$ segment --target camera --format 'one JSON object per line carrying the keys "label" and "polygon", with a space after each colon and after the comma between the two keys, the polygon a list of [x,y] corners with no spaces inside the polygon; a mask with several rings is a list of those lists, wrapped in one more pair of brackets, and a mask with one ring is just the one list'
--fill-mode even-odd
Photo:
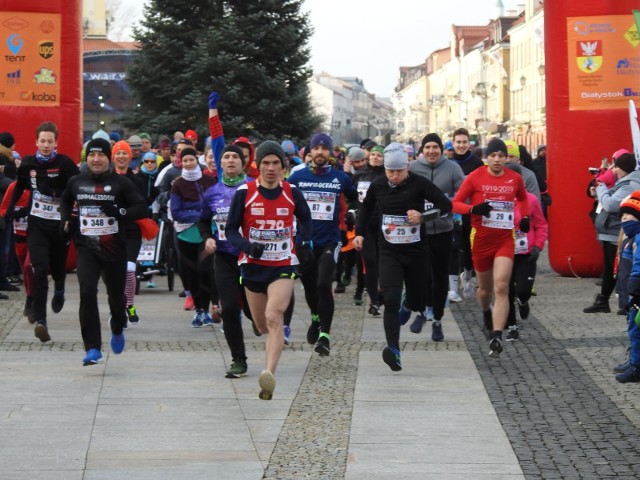
{"label": "camera", "polygon": [[590,173],[590,174],[595,175],[599,173],[600,169],[595,167],[589,167],[588,169]]}

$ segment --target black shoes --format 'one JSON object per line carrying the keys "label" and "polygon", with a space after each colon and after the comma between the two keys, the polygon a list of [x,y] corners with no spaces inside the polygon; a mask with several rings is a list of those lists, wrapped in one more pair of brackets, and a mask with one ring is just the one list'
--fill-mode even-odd
{"label": "black shoes", "polygon": [[594,303],[588,307],[584,308],[583,311],[585,313],[610,313],[609,301],[608,298],[602,295],[598,294],[595,298]]}
{"label": "black shoes", "polygon": [[65,303],[64,290],[60,291],[56,291],[53,296],[51,300],[51,307],[54,313],[59,313],[62,309]]}
{"label": "black shoes", "polygon": [[324,334],[319,337],[315,346],[314,351],[321,356],[328,356],[330,353],[330,341],[328,337]]}

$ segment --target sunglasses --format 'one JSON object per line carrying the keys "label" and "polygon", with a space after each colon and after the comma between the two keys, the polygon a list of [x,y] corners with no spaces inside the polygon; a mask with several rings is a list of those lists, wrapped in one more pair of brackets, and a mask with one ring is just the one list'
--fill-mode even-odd
{"label": "sunglasses", "polygon": [[145,165],[147,163],[151,163],[155,164],[157,162],[153,160],[146,160],[144,161]]}

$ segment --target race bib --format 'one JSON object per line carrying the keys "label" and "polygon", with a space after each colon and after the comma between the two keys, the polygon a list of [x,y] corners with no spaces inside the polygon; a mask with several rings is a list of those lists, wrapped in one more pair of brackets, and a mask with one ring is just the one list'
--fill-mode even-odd
{"label": "race bib", "polygon": [[420,224],[414,225],[408,224],[408,216],[401,216],[383,215],[381,227],[385,240],[392,244],[402,244],[415,243],[420,241]]}
{"label": "race bib", "polygon": [[226,236],[225,232],[226,224],[228,213],[217,213],[214,219],[218,234],[218,240],[222,241],[226,241]]}
{"label": "race bib", "polygon": [[337,196],[335,192],[327,192],[305,191],[303,193],[311,212],[312,220],[318,220],[329,221],[333,220]]}
{"label": "race bib", "polygon": [[488,217],[482,216],[482,225],[486,227],[501,229],[513,229],[514,225],[514,202],[504,201],[487,201],[493,208]]}
{"label": "race bib", "polygon": [[[13,223],[14,227],[14,232],[26,232],[28,223],[27,222],[27,216],[20,218],[15,218]],[[15,211],[19,210],[21,207],[16,206]]]}
{"label": "race bib", "polygon": [[369,181],[359,181],[357,185],[358,200],[362,203],[371,184],[371,182]]}
{"label": "race bib", "polygon": [[33,190],[33,199],[30,214],[42,218],[50,220],[61,220],[60,211],[59,199],[49,196],[41,194],[38,190]]}
{"label": "race bib", "polygon": [[526,254],[528,250],[528,241],[527,234],[518,230],[516,231],[515,248],[515,254]]}
{"label": "race bib", "polygon": [[291,257],[291,232],[289,228],[269,229],[260,229],[252,227],[249,232],[249,238],[251,242],[255,242],[264,245],[264,251],[260,260],[271,261],[280,261],[285,260]]}
{"label": "race bib", "polygon": [[80,232],[82,235],[93,236],[98,236],[114,234],[118,233],[118,222],[115,218],[105,215],[99,206],[82,206],[79,208]]}

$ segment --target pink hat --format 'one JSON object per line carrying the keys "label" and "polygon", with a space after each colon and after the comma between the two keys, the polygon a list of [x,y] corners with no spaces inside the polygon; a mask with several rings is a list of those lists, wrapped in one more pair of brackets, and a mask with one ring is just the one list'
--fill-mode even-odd
{"label": "pink hat", "polygon": [[626,154],[631,153],[629,150],[625,149],[620,149],[615,152],[614,152],[612,156],[612,160],[614,160],[621,156],[622,154]]}

